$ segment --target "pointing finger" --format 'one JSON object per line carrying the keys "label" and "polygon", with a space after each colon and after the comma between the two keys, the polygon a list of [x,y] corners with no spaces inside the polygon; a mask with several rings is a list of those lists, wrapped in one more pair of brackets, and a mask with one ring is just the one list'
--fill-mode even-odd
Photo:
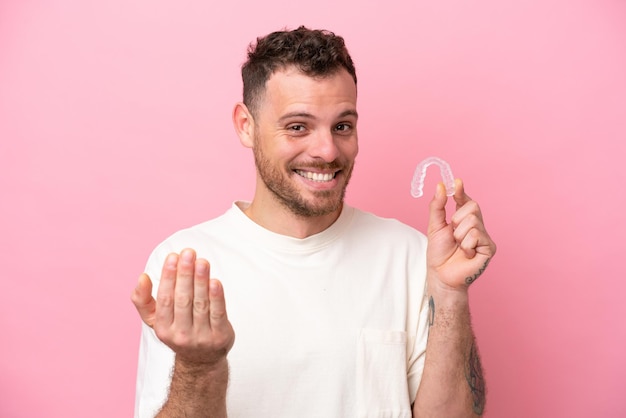
{"label": "pointing finger", "polygon": [[176,280],[176,276],[178,260],[178,255],[174,253],[168,255],[162,269],[161,278],[157,292],[156,305],[156,323],[166,328],[168,328],[172,323],[174,319],[174,297]]}
{"label": "pointing finger", "polygon": [[472,200],[465,192],[463,180],[457,178],[455,181],[455,192],[453,197],[456,203],[457,210],[468,202]]}

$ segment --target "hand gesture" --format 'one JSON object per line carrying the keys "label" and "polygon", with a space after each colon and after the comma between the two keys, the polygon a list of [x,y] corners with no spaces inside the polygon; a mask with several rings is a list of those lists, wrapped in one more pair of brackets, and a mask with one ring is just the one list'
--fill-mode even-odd
{"label": "hand gesture", "polygon": [[479,206],[465,193],[463,182],[459,178],[455,182],[455,193],[453,197],[456,203],[456,211],[447,224],[445,207],[447,198],[443,184],[438,184],[435,195],[430,204],[430,212],[428,228],[428,242],[427,259],[429,278],[445,288],[453,290],[465,289],[483,273],[496,251],[496,246],[486,231]]}
{"label": "hand gesture", "polygon": [[223,289],[221,283],[215,279],[210,279],[210,265],[205,259],[196,259],[195,251],[186,248],[180,255],[172,253],[165,260],[156,299],[151,296],[152,284],[148,275],[144,273],[140,276],[138,285],[133,291],[131,299],[144,322],[153,328],[158,338],[175,352],[178,360],[197,365],[215,366],[225,359],[234,342],[235,335],[227,316]]}

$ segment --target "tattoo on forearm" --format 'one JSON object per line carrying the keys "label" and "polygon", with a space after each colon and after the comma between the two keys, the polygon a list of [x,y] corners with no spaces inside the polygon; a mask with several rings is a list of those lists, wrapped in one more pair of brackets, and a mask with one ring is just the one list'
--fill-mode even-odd
{"label": "tattoo on forearm", "polygon": [[475,342],[472,342],[467,363],[465,376],[471,392],[473,410],[475,414],[482,415],[483,413],[486,401],[486,388],[481,365],[480,358]]}
{"label": "tattoo on forearm", "polygon": [[488,258],[485,262],[481,268],[472,276],[466,278],[465,281],[468,285],[474,282],[485,271],[491,259],[492,258]]}
{"label": "tattoo on forearm", "polygon": [[431,295],[429,298],[428,323],[429,328],[434,325],[435,308],[434,299]]}

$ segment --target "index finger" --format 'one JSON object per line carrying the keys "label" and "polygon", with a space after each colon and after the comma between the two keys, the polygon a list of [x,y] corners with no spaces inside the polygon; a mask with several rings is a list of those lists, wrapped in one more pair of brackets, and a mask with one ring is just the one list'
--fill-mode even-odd
{"label": "index finger", "polygon": [[174,293],[176,281],[176,276],[178,259],[178,255],[174,253],[170,253],[167,257],[164,263],[156,299],[156,323],[169,327],[172,323],[174,318]]}
{"label": "index finger", "polygon": [[461,179],[457,178],[455,181],[455,192],[453,196],[454,200],[456,203],[456,208],[457,210],[468,202],[472,200],[466,193],[464,188],[464,184]]}

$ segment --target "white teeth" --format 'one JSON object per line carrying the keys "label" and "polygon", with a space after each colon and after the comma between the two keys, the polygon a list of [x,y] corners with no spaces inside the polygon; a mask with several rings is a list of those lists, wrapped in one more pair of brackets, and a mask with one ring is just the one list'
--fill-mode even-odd
{"label": "white teeth", "polygon": [[317,173],[309,172],[301,170],[296,170],[296,173],[300,175],[301,176],[313,181],[320,182],[325,182],[329,181],[333,179],[335,175],[335,173]]}

